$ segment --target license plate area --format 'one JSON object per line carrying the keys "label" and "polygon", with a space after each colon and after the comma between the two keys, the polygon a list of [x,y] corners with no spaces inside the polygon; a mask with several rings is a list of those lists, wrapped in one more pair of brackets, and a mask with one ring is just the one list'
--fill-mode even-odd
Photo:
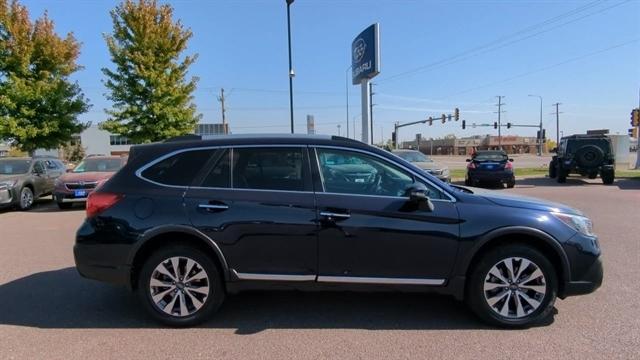
{"label": "license plate area", "polygon": [[86,190],[75,190],[74,193],[74,197],[78,198],[82,197],[86,197],[87,195],[87,194]]}

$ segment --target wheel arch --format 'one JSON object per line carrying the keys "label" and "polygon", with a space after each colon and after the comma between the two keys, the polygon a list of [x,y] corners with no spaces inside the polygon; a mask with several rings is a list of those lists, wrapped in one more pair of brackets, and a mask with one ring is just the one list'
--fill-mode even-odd
{"label": "wheel arch", "polygon": [[225,281],[229,281],[229,268],[226,260],[220,248],[215,241],[203,233],[191,227],[182,225],[163,225],[146,231],[141,236],[135,247],[129,256],[128,262],[131,266],[131,276],[130,285],[133,290],[137,285],[137,275],[145,258],[157,249],[170,244],[186,244],[191,245],[202,250],[211,256],[222,274]]}
{"label": "wheel arch", "polygon": [[569,261],[567,256],[559,242],[546,232],[533,228],[518,226],[497,229],[486,234],[479,239],[467,253],[463,259],[461,265],[461,273],[464,274],[466,279],[469,279],[469,272],[473,269],[484,253],[502,245],[517,243],[532,246],[549,258],[558,274],[558,296],[564,299],[565,284],[571,279]]}

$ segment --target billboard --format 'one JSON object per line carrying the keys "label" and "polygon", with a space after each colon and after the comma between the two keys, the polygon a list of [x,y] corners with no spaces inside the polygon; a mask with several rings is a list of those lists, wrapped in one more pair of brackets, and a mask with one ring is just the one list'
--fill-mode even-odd
{"label": "billboard", "polygon": [[352,53],[352,84],[360,84],[363,79],[369,79],[375,77],[380,71],[379,27],[377,23],[368,27],[363,31],[353,40],[351,49]]}

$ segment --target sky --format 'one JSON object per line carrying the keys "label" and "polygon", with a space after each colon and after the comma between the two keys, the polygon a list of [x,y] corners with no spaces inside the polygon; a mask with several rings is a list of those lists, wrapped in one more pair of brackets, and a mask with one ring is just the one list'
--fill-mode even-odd
{"label": "sky", "polygon": [[[413,139],[418,132],[425,138],[454,134],[459,137],[495,133],[493,127],[470,127],[471,123],[492,124],[497,118],[497,95],[504,96],[502,121],[522,125],[539,123],[540,99],[531,95],[542,96],[542,120],[550,139],[556,135],[554,103],[560,103],[560,129],[564,135],[608,127],[612,133],[626,134],[632,108],[640,106],[640,0],[560,1],[512,1],[296,0],[291,6],[294,83],[294,115],[296,132],[306,133],[306,114],[314,115],[317,133],[346,135],[348,86],[350,136],[360,133],[360,86],[346,85],[351,56],[350,46],[355,36],[371,23],[380,23],[381,72],[374,80],[373,132],[376,142],[390,138],[394,123],[416,121],[450,112],[457,107],[468,126],[464,131],[459,122],[436,123],[402,128],[400,139]],[[225,89],[228,122],[232,133],[289,132],[289,110],[286,5],[285,0],[175,0],[162,2],[174,6],[174,16],[194,32],[186,53],[199,55],[189,74],[200,78],[194,96],[203,123],[221,122],[221,111],[217,96],[221,88]],[[47,11],[60,34],[72,32],[82,44],[79,62],[85,68],[74,76],[93,106],[80,120],[98,123],[106,119],[104,109],[111,106],[104,96],[102,67],[112,67],[103,35],[113,30],[109,12],[118,2],[105,0],[23,0],[33,19]],[[528,128],[503,129],[503,134],[535,136],[536,129]]]}

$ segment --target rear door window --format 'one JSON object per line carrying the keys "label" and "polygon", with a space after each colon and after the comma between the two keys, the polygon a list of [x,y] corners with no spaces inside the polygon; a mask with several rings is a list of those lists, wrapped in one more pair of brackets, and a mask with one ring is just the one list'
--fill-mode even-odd
{"label": "rear door window", "polygon": [[194,180],[215,151],[215,149],[204,149],[202,150],[190,150],[178,153],[154,164],[142,171],[141,176],[144,178],[163,185],[180,186],[189,186]]}
{"label": "rear door window", "polygon": [[211,168],[211,171],[207,175],[203,181],[201,185],[202,187],[217,188],[229,188],[231,183],[231,176],[230,155],[231,151],[229,149],[225,149],[224,152]]}
{"label": "rear door window", "polygon": [[305,159],[306,153],[306,148],[298,147],[254,147],[249,148],[237,148],[233,150],[232,160],[233,164],[232,179],[234,188],[265,190],[298,191],[311,191],[311,183],[307,163]]}

